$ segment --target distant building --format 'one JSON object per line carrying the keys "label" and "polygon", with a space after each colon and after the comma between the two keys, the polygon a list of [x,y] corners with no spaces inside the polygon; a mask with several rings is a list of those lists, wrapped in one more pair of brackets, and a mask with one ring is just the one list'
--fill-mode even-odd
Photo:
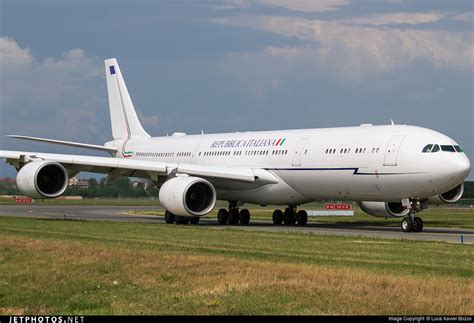
{"label": "distant building", "polygon": [[142,185],[142,183],[138,181],[133,181],[132,183],[131,181],[132,187],[137,187]]}
{"label": "distant building", "polygon": [[0,177],[0,183],[5,184],[16,184],[16,180],[14,178],[4,177]]}
{"label": "distant building", "polygon": [[85,189],[89,188],[89,180],[85,179],[79,179],[76,177],[74,177],[69,179],[69,186],[78,186],[81,188],[85,188]]}

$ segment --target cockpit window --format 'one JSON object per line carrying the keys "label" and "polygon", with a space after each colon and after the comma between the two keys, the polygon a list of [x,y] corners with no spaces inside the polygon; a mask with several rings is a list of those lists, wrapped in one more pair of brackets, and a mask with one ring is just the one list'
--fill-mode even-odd
{"label": "cockpit window", "polygon": [[428,144],[427,144],[423,149],[422,152],[425,153],[432,153],[439,152],[440,150],[448,152],[463,152],[462,148],[460,146],[456,145],[455,146],[449,145]]}
{"label": "cockpit window", "polygon": [[433,146],[433,144],[429,144],[425,146],[422,151],[424,153],[429,153],[431,150]]}
{"label": "cockpit window", "polygon": [[441,149],[442,151],[451,152],[456,152],[455,148],[453,146],[449,145],[441,145]]}

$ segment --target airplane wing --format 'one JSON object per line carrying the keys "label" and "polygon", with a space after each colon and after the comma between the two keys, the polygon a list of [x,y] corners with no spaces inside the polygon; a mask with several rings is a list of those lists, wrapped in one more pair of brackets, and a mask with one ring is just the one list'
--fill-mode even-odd
{"label": "airplane wing", "polygon": [[51,139],[36,137],[27,136],[19,135],[7,135],[7,137],[12,138],[26,140],[35,141],[53,144],[63,145],[67,146],[83,148],[87,149],[91,149],[108,152],[108,153],[112,154],[116,153],[118,149],[113,147],[109,147],[98,145],[80,143],[68,141],[66,141]]}
{"label": "airplane wing", "polygon": [[155,180],[160,176],[167,176],[173,173],[182,174],[186,174],[210,179],[229,180],[263,185],[279,182],[278,178],[268,171],[261,169],[255,169],[243,167],[224,167],[193,164],[174,163],[105,157],[78,155],[55,154],[32,152],[8,151],[0,151],[0,158],[4,158],[6,162],[18,168],[21,163],[26,163],[31,161],[42,160],[54,161],[63,165],[68,170],[70,177],[82,171],[109,174],[116,176],[124,176],[148,178]]}

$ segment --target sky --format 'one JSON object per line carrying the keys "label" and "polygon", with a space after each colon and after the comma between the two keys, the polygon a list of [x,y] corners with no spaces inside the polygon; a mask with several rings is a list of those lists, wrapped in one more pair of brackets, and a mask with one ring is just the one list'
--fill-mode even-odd
{"label": "sky", "polygon": [[[5,138],[5,134],[19,134],[98,144],[111,140],[111,133],[103,61],[112,57],[117,58],[139,117],[144,127],[151,135],[160,136],[177,131],[191,134],[262,130],[352,126],[365,123],[389,124],[391,119],[396,123],[422,126],[444,133],[458,142],[474,162],[474,10],[472,1],[378,0],[326,0],[132,1],[48,0],[44,1],[0,0],[0,149],[101,155],[101,153]],[[0,176],[16,176],[13,167],[0,163]]]}

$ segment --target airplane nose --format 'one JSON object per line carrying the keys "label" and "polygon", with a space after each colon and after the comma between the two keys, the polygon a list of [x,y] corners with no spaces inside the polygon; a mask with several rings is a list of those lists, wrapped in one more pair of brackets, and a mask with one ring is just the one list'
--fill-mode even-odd
{"label": "airplane nose", "polygon": [[455,173],[458,178],[463,180],[464,179],[469,175],[471,169],[471,165],[470,161],[468,157],[464,155],[462,155],[456,162],[455,168],[453,169]]}

